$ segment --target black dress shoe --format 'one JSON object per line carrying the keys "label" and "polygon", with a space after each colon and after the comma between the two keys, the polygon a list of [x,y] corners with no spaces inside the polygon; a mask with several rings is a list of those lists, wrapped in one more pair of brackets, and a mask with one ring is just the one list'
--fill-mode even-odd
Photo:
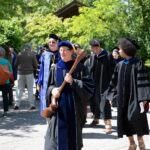
{"label": "black dress shoe", "polygon": [[36,107],[34,106],[30,106],[29,109],[32,110],[36,109]]}
{"label": "black dress shoe", "polygon": [[97,119],[95,120],[93,120],[89,125],[89,127],[93,127],[97,125],[98,123],[99,125],[99,120]]}
{"label": "black dress shoe", "polygon": [[18,110],[19,108],[16,104],[13,108],[14,110]]}

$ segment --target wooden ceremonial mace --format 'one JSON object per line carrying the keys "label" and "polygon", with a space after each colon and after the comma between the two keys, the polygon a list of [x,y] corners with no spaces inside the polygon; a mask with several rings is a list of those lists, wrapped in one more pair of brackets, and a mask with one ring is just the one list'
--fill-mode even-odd
{"label": "wooden ceremonial mace", "polygon": [[[53,114],[54,113],[56,108],[58,107],[57,104],[56,100],[52,95],[51,100],[51,104],[45,109],[43,111],[41,115],[42,115],[42,117],[46,118],[50,118],[51,114]],[[80,61],[85,57],[87,52],[84,50],[79,50],[81,51],[77,52],[77,55],[75,61],[68,74],[71,75],[74,70]],[[64,80],[60,87],[58,89],[59,92],[61,93],[63,89],[67,82]]]}

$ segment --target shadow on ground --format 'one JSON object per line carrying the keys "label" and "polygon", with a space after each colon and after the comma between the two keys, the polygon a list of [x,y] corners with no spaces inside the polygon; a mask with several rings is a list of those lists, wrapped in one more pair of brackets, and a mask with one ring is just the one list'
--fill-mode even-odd
{"label": "shadow on ground", "polygon": [[84,138],[82,139],[117,139],[117,136],[111,134],[107,134],[103,133],[105,134],[99,133],[83,133],[82,137]]}
{"label": "shadow on ground", "polygon": [[[40,107],[40,102],[36,102],[36,109],[34,110],[29,110],[29,102],[27,100],[23,100],[21,103],[20,109],[18,110],[13,110],[12,107],[12,105],[10,109],[9,108],[8,116],[6,117],[2,117],[2,108],[0,111],[0,130],[8,130],[9,132],[0,132],[0,136],[6,135],[7,134],[15,137],[16,136],[20,136],[22,135],[13,132],[13,133],[10,131],[15,130],[17,130],[18,129],[23,131],[24,132],[28,133],[32,132],[36,132],[32,127],[32,126],[39,125],[45,125],[46,123],[46,122],[45,118],[41,117],[40,114],[39,105]],[[2,105],[2,101],[0,101],[0,108]]]}

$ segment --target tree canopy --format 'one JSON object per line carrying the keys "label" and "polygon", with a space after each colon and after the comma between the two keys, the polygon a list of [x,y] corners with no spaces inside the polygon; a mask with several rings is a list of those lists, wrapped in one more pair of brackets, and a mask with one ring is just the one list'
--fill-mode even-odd
{"label": "tree canopy", "polygon": [[139,57],[145,59],[149,57],[150,51],[150,13],[149,15],[150,7],[150,0],[85,0],[79,1],[85,4],[87,6],[79,8],[80,14],[79,16],[73,16],[72,18],[68,18],[62,21],[62,18],[59,18],[53,14],[55,12],[71,2],[71,0],[57,0],[59,1],[51,0],[0,0],[1,3],[0,8],[0,44],[10,44],[18,48],[24,43],[29,42],[35,46],[45,44],[47,40],[49,33],[55,33],[59,35],[63,40],[69,40],[76,43],[80,43],[84,48],[88,49],[88,43],[90,39],[97,38],[101,39],[104,43],[103,47],[109,50],[113,47],[117,45],[117,40],[122,37],[130,37],[136,39],[140,44],[141,48],[138,53]]}

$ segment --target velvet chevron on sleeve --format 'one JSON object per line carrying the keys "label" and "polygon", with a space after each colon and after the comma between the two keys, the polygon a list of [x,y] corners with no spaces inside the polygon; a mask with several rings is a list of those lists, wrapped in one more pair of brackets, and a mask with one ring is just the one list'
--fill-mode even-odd
{"label": "velvet chevron on sleeve", "polygon": [[114,72],[112,76],[112,79],[111,79],[109,87],[107,91],[107,95],[106,99],[112,101],[115,99],[116,99],[117,93],[117,86],[118,74],[117,69],[118,71],[118,67],[117,64],[114,70]]}
{"label": "velvet chevron on sleeve", "polygon": [[143,63],[144,62],[140,61],[137,66],[137,81],[138,97],[138,101],[140,101],[145,100],[150,101],[150,82],[148,74],[146,68]]}
{"label": "velvet chevron on sleeve", "polygon": [[137,58],[134,57],[129,60],[125,60],[121,62],[118,63],[116,67],[111,81],[110,84],[108,92],[108,100],[111,100],[116,96],[118,112],[117,119],[117,127],[118,137],[123,137],[123,135],[130,136],[136,134],[139,136],[148,135],[149,133],[149,128],[147,119],[146,112],[141,113],[140,111],[140,107],[139,102],[145,100],[149,101],[150,97],[150,82],[146,70],[142,61]]}

